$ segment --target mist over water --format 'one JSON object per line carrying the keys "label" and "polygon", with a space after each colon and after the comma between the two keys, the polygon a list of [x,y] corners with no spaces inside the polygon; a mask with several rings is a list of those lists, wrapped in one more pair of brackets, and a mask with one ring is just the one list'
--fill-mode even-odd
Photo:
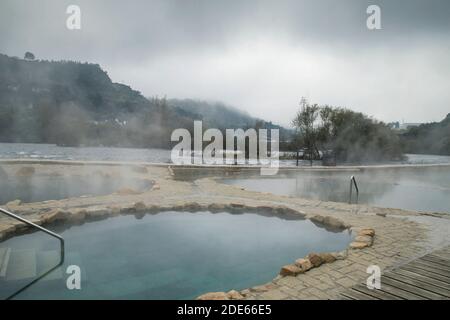
{"label": "mist over water", "polygon": [[84,176],[35,176],[31,177],[10,177],[6,179],[0,179],[0,205],[15,200],[20,200],[25,203],[30,202],[37,202],[49,200],[56,200],[84,196],[98,196],[111,194],[122,189],[132,190],[139,192],[147,189],[152,185],[149,181],[137,179],[116,178],[104,176],[90,177]]}
{"label": "mist over water", "polygon": [[[248,190],[264,192],[323,201],[349,202],[350,175],[355,175],[359,188],[359,203],[380,207],[395,208],[418,211],[450,213],[450,168],[405,168],[407,169],[369,171],[361,172],[321,172],[299,173],[281,176],[274,178],[241,178],[223,180],[223,183],[241,186]],[[355,201],[355,191],[353,191],[353,201]]]}
{"label": "mist over water", "polygon": [[[300,197],[324,201],[349,202],[349,176],[355,174],[360,190],[359,203],[383,207],[398,208],[410,210],[450,213],[450,168],[404,168],[395,170],[381,170],[352,173],[346,172],[327,172],[301,173],[286,175],[278,175],[272,178],[240,178],[224,180],[225,183],[242,186],[250,190]],[[142,190],[148,187],[147,182],[136,179],[127,179],[128,173],[124,172],[115,178],[91,175],[84,177],[61,177],[43,176],[18,178],[10,174],[8,178],[0,177],[0,186],[2,190],[0,197],[0,204],[17,199],[27,202],[61,199],[86,195],[104,195],[113,193],[122,188]],[[101,147],[62,147],[46,144],[26,144],[0,143],[0,159],[107,161],[145,162],[152,163],[170,163],[170,150],[158,149],[119,148]],[[450,156],[422,155],[408,155],[404,162],[392,162],[396,164],[427,164],[450,163]],[[295,166],[296,160],[280,160],[280,166]],[[308,166],[310,161],[300,161],[300,166]],[[322,165],[319,160],[313,165]]]}

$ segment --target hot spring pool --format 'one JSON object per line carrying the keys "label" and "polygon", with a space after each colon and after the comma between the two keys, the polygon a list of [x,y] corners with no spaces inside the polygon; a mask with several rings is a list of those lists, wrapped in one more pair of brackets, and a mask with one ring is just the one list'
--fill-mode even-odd
{"label": "hot spring pool", "polygon": [[[194,213],[180,212],[166,212],[146,215],[140,220],[132,216],[120,216],[86,224],[59,231],[66,240],[66,259],[63,270],[69,265],[79,265],[82,273],[81,290],[68,290],[65,285],[67,275],[58,269],[17,296],[20,299],[193,299],[204,292],[238,290],[268,282],[276,276],[281,266],[289,263],[311,252],[329,252],[344,250],[351,240],[349,231],[331,232],[315,225],[308,220],[296,220],[265,216],[252,213],[237,214],[201,212]],[[11,248],[11,252],[16,252],[15,258],[24,263],[25,259],[20,257],[27,256],[30,261],[36,261],[36,275],[42,274],[53,266],[48,257],[57,257],[58,244],[56,240],[40,232],[14,237],[0,244],[0,248]],[[14,276],[14,270],[4,278],[0,278],[0,297],[7,296],[34,278],[20,279]],[[10,263],[15,264],[12,257]]]}
{"label": "hot spring pool", "polygon": [[74,197],[87,196],[99,196],[113,193],[123,188],[129,188],[138,191],[143,191],[151,187],[151,181],[140,179],[124,179],[105,176],[61,176],[35,175],[33,176],[0,178],[0,204],[4,204],[10,201],[18,199],[25,203],[49,200],[57,200]]}
{"label": "hot spring pool", "polygon": [[360,190],[359,203],[382,207],[420,211],[450,213],[450,168],[430,168],[428,169],[408,169],[366,172],[323,172],[319,171],[313,172],[305,172],[268,178],[243,178],[223,179],[223,183],[240,186],[252,191],[268,192],[280,195],[284,195],[324,201],[349,202],[349,179],[351,175],[355,175]]}

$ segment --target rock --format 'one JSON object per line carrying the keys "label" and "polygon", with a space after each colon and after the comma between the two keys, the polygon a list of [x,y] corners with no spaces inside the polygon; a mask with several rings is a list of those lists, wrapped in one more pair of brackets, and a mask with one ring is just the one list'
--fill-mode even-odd
{"label": "rock", "polygon": [[307,257],[311,263],[314,267],[319,267],[324,262],[321,256],[315,253],[309,253]]}
{"label": "rock", "polygon": [[208,206],[208,210],[212,212],[220,212],[225,210],[226,208],[227,207],[223,204],[213,203]]}
{"label": "rock", "polygon": [[228,295],[224,292],[210,292],[197,297],[197,300],[229,300]]}
{"label": "rock", "polygon": [[309,219],[313,222],[322,223],[324,223],[324,219],[326,219],[322,216],[320,215],[316,215],[312,217]]}
{"label": "rock", "polygon": [[11,201],[6,204],[6,207],[13,207],[20,206],[21,204],[21,200],[17,199],[18,200]]}
{"label": "rock", "polygon": [[35,168],[33,167],[22,167],[16,172],[16,176],[26,177],[31,176],[35,173]]}
{"label": "rock", "polygon": [[242,204],[238,203],[232,203],[230,204],[231,210],[236,211],[240,211],[244,209],[246,207]]}
{"label": "rock", "polygon": [[133,206],[133,207],[136,212],[145,211],[147,207],[146,206],[143,202],[136,202]]}
{"label": "rock", "polygon": [[249,289],[245,289],[241,291],[240,294],[245,297],[246,296],[250,294],[251,293]]}
{"label": "rock", "polygon": [[230,290],[232,291],[227,292],[227,297],[232,300],[240,300],[244,298],[244,296],[242,296],[239,292],[235,290]]}
{"label": "rock", "polygon": [[321,253],[319,254],[322,259],[324,263],[331,263],[335,261],[337,259],[330,253]]}
{"label": "rock", "polygon": [[282,267],[279,273],[282,276],[296,276],[296,275],[304,272],[303,270],[294,264],[289,264],[291,265],[286,265]]}
{"label": "rock", "polygon": [[365,242],[359,242],[355,241],[349,244],[350,248],[355,249],[362,249],[369,246],[369,244]]}
{"label": "rock", "polygon": [[121,195],[135,195],[141,193],[131,188],[123,188],[116,191],[116,194]]}
{"label": "rock", "polygon": [[52,223],[58,221],[62,221],[66,219],[69,215],[71,213],[68,213],[64,211],[61,209],[53,209],[48,213],[44,215],[42,219],[43,223]]}
{"label": "rock", "polygon": [[361,235],[354,237],[354,241],[359,242],[369,243],[368,244],[369,246],[372,245],[373,239],[371,236]]}
{"label": "rock", "polygon": [[190,202],[192,203],[186,203],[183,205],[184,209],[184,210],[191,211],[200,211],[202,209],[201,205],[195,202]]}
{"label": "rock", "polygon": [[364,228],[360,230],[359,229],[358,235],[363,236],[369,236],[373,237],[375,234],[375,230],[371,228]]}
{"label": "rock", "polygon": [[302,259],[298,259],[295,261],[295,265],[299,267],[304,273],[314,267],[309,259],[300,258]]}
{"label": "rock", "polygon": [[378,216],[385,217],[387,216],[387,213],[383,213],[379,212],[375,214]]}

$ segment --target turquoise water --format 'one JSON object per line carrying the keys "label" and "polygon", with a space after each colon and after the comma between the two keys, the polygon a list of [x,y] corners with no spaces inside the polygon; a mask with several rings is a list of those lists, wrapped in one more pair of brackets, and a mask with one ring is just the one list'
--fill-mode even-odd
{"label": "turquoise water", "polygon": [[[287,264],[313,251],[337,251],[346,248],[350,240],[349,232],[330,232],[316,226],[308,220],[283,219],[250,213],[239,214],[200,212],[196,213],[176,212],[166,212],[155,215],[147,215],[140,219],[130,216],[121,216],[70,228],[65,230],[58,230],[66,240],[67,258],[62,271],[70,264],[80,265],[82,276],[81,290],[68,290],[65,285],[66,275],[57,270],[16,297],[16,299],[192,299],[205,292],[241,289],[265,283],[273,279],[282,265]],[[40,232],[13,238],[2,243],[0,247],[10,247],[14,250],[32,249],[36,251],[38,274],[42,274],[53,265],[40,262],[39,256],[58,248],[56,241]],[[0,294],[4,297],[32,279],[18,281],[0,281]]]}

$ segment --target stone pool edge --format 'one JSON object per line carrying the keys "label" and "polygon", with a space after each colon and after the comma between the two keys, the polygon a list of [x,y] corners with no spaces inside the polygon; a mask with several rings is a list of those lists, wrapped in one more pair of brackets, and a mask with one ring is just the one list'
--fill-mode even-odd
{"label": "stone pool edge", "polygon": [[[234,214],[239,214],[245,212],[277,217],[294,216],[309,220],[318,226],[337,231],[349,230],[351,232],[357,232],[357,237],[351,242],[348,247],[338,252],[322,252],[318,253],[312,252],[305,257],[297,259],[293,264],[282,266],[276,279],[288,276],[296,276],[304,273],[323,264],[345,259],[348,255],[347,250],[361,249],[372,246],[375,235],[375,229],[368,227],[353,227],[334,217],[318,215],[307,217],[306,213],[281,205],[266,206],[268,205],[250,206],[239,203],[222,203],[200,204],[196,202],[188,202],[171,206],[162,206],[152,205],[148,206],[140,200],[132,205],[124,206],[112,206],[64,209],[53,209],[43,214],[37,219],[31,219],[33,223],[43,226],[65,223],[69,227],[95,221],[99,221],[121,215],[133,215],[138,219],[142,218],[147,214],[163,213],[168,211],[185,212],[191,212],[208,211],[212,213],[227,212]],[[271,287],[262,285],[237,291],[233,290],[226,292],[211,292],[200,295],[197,300],[212,300],[245,299],[252,290],[263,292]],[[16,236],[24,234],[33,228],[19,222],[4,229],[4,225],[0,225],[0,242]],[[366,237],[360,239],[358,237]]]}

